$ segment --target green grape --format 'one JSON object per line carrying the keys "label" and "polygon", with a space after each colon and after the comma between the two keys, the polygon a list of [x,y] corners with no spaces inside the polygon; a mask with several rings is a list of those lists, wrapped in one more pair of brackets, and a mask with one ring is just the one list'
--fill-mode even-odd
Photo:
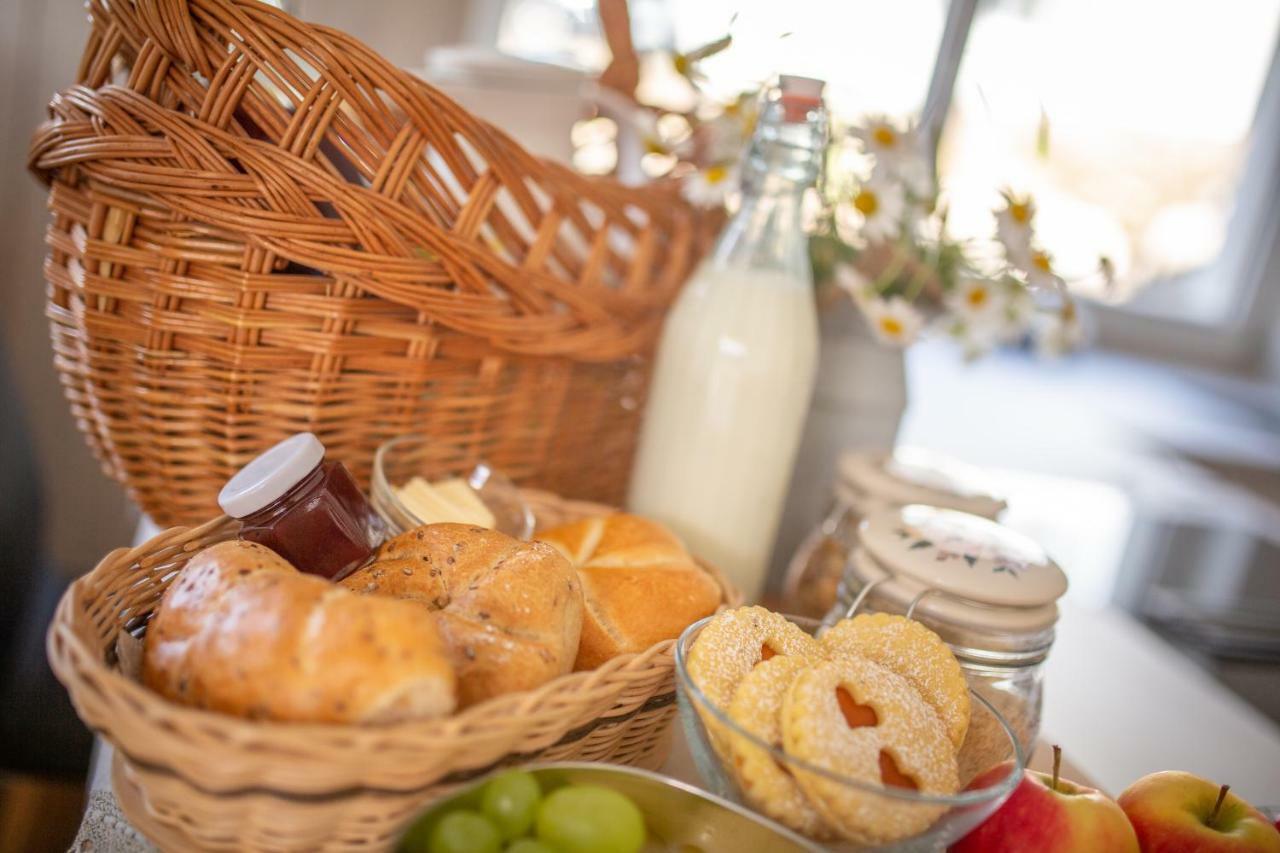
{"label": "green grape", "polygon": [[583,785],[563,788],[554,792],[544,799],[538,810],[536,822],[537,837],[562,853],[637,853],[644,844],[645,831],[643,818],[638,808],[625,796],[612,789],[598,786]]}
{"label": "green grape", "polygon": [[484,787],[480,808],[486,816],[497,825],[504,839],[508,841],[526,835],[533,824],[541,794],[538,782],[532,774],[518,770],[512,770],[494,777]]}
{"label": "green grape", "polygon": [[505,848],[504,853],[558,853],[555,849],[538,840],[530,838],[523,838],[515,841]]}
{"label": "green grape", "polygon": [[431,834],[429,852],[434,853],[498,853],[501,849],[501,838],[497,827],[489,820],[477,812],[466,810],[457,810],[449,813],[440,819]]}

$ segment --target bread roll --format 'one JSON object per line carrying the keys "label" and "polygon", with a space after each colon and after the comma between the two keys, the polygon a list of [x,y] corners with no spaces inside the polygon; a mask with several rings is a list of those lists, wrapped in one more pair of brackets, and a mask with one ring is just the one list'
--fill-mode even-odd
{"label": "bread roll", "polygon": [[577,651],[582,622],[582,597],[579,581],[571,566],[555,549],[540,543],[524,543],[493,530],[463,524],[441,523],[417,528],[385,542],[373,562],[339,582],[353,591],[410,600],[430,608],[449,648],[458,677],[460,705],[466,706],[500,694],[530,689],[570,671]]}
{"label": "bread roll", "polygon": [[719,585],[695,563],[676,536],[659,523],[635,515],[618,514],[566,524],[539,535],[539,539],[559,549],[579,571],[585,604],[581,642],[575,664],[577,670],[593,669],[618,654],[639,652],[658,642],[676,637],[691,623],[714,612],[722,599]]}
{"label": "bread roll", "polygon": [[238,539],[210,546],[192,558],[166,592],[146,631],[142,673],[144,683],[168,698],[189,705],[247,717],[285,721],[339,723],[383,722],[436,717],[450,713],[456,705],[455,679],[438,627],[407,602],[365,599],[320,578],[299,573],[288,562],[264,546]]}

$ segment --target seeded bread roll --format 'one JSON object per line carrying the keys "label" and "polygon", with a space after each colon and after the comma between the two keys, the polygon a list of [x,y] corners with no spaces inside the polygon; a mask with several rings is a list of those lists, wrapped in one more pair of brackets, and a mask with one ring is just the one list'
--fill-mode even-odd
{"label": "seeded bread roll", "polygon": [[421,609],[404,602],[365,599],[320,578],[300,573],[270,549],[255,543],[237,540],[214,544],[193,557],[167,590],[146,631],[141,677],[146,685],[170,699],[192,706],[248,717],[292,722],[377,723],[437,717],[451,713],[456,704],[455,679],[440,632],[432,620],[422,619]]}
{"label": "seeded bread roll", "polygon": [[578,647],[583,611],[581,586],[572,566],[554,549],[539,542],[522,542],[493,530],[465,524],[441,523],[415,528],[383,544],[373,562],[339,582],[355,592],[409,600],[429,608],[446,642],[458,676],[460,705],[466,706],[500,694],[531,689],[571,670]]}
{"label": "seeded bread roll", "polygon": [[591,670],[619,654],[641,652],[657,642],[675,638],[691,623],[714,612],[722,599],[719,585],[695,563],[678,538],[660,523],[635,515],[618,514],[566,524],[540,534],[538,538],[560,550],[577,569],[582,582],[585,609],[581,640],[574,669]]}

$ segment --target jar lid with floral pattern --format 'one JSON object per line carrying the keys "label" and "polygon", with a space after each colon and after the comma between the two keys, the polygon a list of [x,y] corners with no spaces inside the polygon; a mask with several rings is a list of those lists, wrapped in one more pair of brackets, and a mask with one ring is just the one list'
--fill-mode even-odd
{"label": "jar lid with floral pattern", "polygon": [[850,565],[861,586],[874,586],[875,596],[899,612],[909,612],[952,642],[1000,651],[1032,650],[1052,643],[1052,629],[1057,619],[1057,602],[1069,585],[1065,573],[1033,539],[985,518],[962,512],[919,504],[877,511],[862,520],[859,531],[860,547]]}

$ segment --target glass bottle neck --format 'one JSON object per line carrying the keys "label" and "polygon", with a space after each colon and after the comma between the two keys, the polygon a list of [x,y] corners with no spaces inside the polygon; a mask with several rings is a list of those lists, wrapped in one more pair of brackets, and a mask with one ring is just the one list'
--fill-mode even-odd
{"label": "glass bottle neck", "polygon": [[757,186],[744,193],[741,207],[727,226],[716,245],[714,258],[717,265],[793,269],[807,262],[808,238],[803,226],[802,209],[806,185],[775,175],[768,175]]}
{"label": "glass bottle neck", "polygon": [[798,115],[778,97],[766,101],[742,164],[743,205],[721,235],[714,252],[713,264],[723,267],[782,270],[800,282],[811,282],[812,275],[808,255],[808,240],[802,217],[805,192],[815,181],[820,171],[826,139],[826,114],[819,103]]}

